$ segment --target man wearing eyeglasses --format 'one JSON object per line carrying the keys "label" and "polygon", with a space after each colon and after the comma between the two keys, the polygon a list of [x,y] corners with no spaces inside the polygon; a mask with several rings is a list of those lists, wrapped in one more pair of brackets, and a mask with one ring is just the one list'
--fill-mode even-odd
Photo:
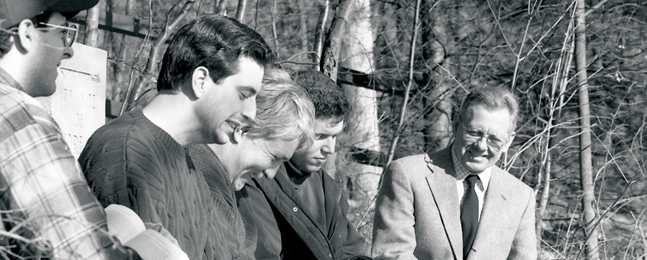
{"label": "man wearing eyeglasses", "polygon": [[66,21],[80,11],[94,6],[99,0],[0,0],[0,206],[1,214],[0,237],[0,259],[140,259],[139,255],[115,241],[107,232],[106,217],[102,207],[90,191],[75,159],[69,150],[55,121],[34,97],[52,95],[56,89],[57,68],[62,59],[69,59],[74,55],[71,47],[76,32],[75,28],[69,26]]}
{"label": "man wearing eyeglasses", "polygon": [[374,259],[537,259],[535,228],[535,197],[532,189],[518,179],[495,165],[502,153],[506,152],[513,140],[518,110],[517,100],[510,91],[502,88],[486,88],[475,89],[463,102],[454,123],[456,131],[453,144],[436,153],[410,156],[394,161],[383,175],[383,182],[376,201],[372,251]]}

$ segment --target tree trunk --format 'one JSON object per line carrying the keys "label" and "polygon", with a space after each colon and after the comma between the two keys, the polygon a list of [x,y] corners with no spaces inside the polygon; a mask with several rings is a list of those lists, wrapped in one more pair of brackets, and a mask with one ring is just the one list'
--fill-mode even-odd
{"label": "tree trunk", "polygon": [[237,20],[242,23],[244,23],[244,16],[247,3],[247,1],[245,0],[239,0],[237,8],[236,19]]}
{"label": "tree trunk", "polygon": [[585,247],[586,255],[586,259],[595,260],[599,259],[598,248],[597,215],[594,206],[594,189],[591,148],[590,109],[587,78],[586,43],[585,0],[577,0],[576,15],[577,20],[575,30],[576,36],[575,53],[577,74],[577,78],[579,86],[579,106],[581,134],[579,137],[580,143],[580,170],[581,186],[583,193],[582,201],[583,211],[583,216],[587,238]]}
{"label": "tree trunk", "polygon": [[[378,126],[376,91],[366,88],[345,84],[340,84],[344,90],[347,97],[352,107],[352,112],[346,125],[349,130],[347,139],[345,143],[359,150],[379,155],[380,149],[380,138]],[[371,15],[370,0],[356,0],[353,9],[353,15],[349,22],[347,36],[344,41],[344,47],[342,51],[342,66],[351,69],[368,74],[374,73],[373,40],[373,33],[371,29]],[[350,162],[347,172],[355,176],[356,184],[352,187],[358,187],[360,192],[366,194],[366,198],[372,198],[377,192],[379,180],[382,171],[381,167],[358,163]],[[375,162],[380,159],[374,158]]]}
{"label": "tree trunk", "polygon": [[99,47],[98,44],[99,31],[98,27],[99,23],[99,19],[100,5],[98,4],[92,8],[88,9],[86,17],[86,24],[85,37],[84,41],[86,45],[93,47]]}
{"label": "tree trunk", "polygon": [[[323,50],[320,66],[321,71],[335,81],[337,81],[338,65],[340,53],[340,46],[342,42],[342,37],[345,31],[346,24],[352,4],[356,0],[341,0],[335,12],[335,17],[333,21],[327,38]],[[336,154],[334,156],[330,156],[324,165],[323,168],[327,173],[334,177],[336,174],[335,160]]]}
{"label": "tree trunk", "polygon": [[215,13],[220,14],[218,15],[226,16],[226,9],[228,0],[220,0],[217,5],[217,7],[215,11]]}
{"label": "tree trunk", "polygon": [[[437,1],[428,0],[424,0],[422,6],[422,42],[424,58],[431,67],[427,68],[428,73],[431,77],[431,84],[432,88],[430,93],[429,98],[424,99],[424,106],[433,110],[424,115],[428,126],[424,129],[425,137],[425,152],[429,153],[447,147],[453,134],[451,116],[453,107],[451,99],[451,90],[454,83],[447,74],[453,72],[449,66],[452,63],[445,59],[447,50],[446,46],[454,45],[447,39],[453,39],[452,30],[447,30],[449,22],[447,9],[437,7]],[[443,62],[448,71],[446,71],[438,67]]]}
{"label": "tree trunk", "polygon": [[335,12],[335,17],[332,23],[331,28],[326,39],[322,53],[321,64],[320,62],[321,71],[336,82],[337,80],[338,67],[340,52],[340,47],[348,18],[352,5],[355,0],[340,0]]}
{"label": "tree trunk", "polygon": [[[323,39],[326,34],[326,25],[329,18],[330,6],[330,0],[323,0],[324,3],[320,5],[320,15],[318,19],[313,47],[314,54],[311,57],[312,61],[317,64],[320,64],[323,51],[322,52],[323,46]],[[314,66],[316,71],[320,71],[320,66]]]}

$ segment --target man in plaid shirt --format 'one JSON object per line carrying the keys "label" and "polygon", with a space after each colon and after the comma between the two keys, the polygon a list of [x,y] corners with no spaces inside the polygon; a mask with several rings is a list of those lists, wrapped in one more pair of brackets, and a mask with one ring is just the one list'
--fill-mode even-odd
{"label": "man in plaid shirt", "polygon": [[80,11],[94,6],[99,0],[0,0],[0,213],[0,258],[13,259],[24,257],[59,259],[141,259],[132,249],[123,247],[108,234],[105,212],[90,191],[75,159],[69,150],[58,126],[48,113],[33,97],[50,95],[54,93],[58,66],[61,60],[71,58],[73,54],[72,45],[76,32],[66,21]]}

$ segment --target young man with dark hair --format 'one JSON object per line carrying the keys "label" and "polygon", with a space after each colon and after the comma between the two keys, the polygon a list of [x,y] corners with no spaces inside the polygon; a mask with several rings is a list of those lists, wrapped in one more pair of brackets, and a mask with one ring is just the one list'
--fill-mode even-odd
{"label": "young man with dark hair", "polygon": [[306,90],[315,107],[315,118],[314,127],[315,139],[312,145],[306,149],[297,152],[279,168],[274,180],[256,178],[237,194],[239,201],[248,202],[253,211],[252,215],[254,223],[250,223],[250,228],[256,227],[258,233],[257,248],[255,255],[258,259],[366,259],[367,244],[347,219],[348,206],[347,197],[340,184],[321,169],[328,157],[334,155],[337,135],[344,129],[344,122],[350,112],[350,106],[341,88],[333,81],[322,73],[311,71],[297,74],[295,81]]}
{"label": "young man with dark hair", "polygon": [[163,59],[158,84],[158,94],[142,109],[136,109],[125,114],[97,130],[89,140],[79,159],[88,182],[104,207],[112,203],[125,205],[132,209],[145,221],[162,224],[177,239],[180,246],[192,259],[214,259],[215,242],[210,235],[214,219],[210,192],[203,176],[195,168],[185,149],[190,144],[214,143],[223,144],[229,141],[235,130],[243,126],[255,117],[256,103],[255,96],[260,90],[265,67],[272,62],[272,53],[265,41],[253,30],[233,19],[216,15],[208,15],[197,18],[179,29],[170,42]]}
{"label": "young man with dark hair", "polygon": [[122,246],[108,234],[105,211],[89,190],[78,164],[70,151],[56,122],[34,97],[52,95],[56,89],[57,68],[61,61],[73,57],[72,45],[76,31],[66,20],[80,11],[94,6],[99,0],[0,0],[0,190],[1,230],[0,241],[0,258],[10,259],[140,259],[138,254]]}

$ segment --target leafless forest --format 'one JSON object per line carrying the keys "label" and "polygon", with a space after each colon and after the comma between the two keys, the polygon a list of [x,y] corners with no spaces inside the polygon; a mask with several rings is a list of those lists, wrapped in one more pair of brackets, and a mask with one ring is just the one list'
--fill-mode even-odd
{"label": "leafless forest", "polygon": [[[647,73],[647,0],[329,0],[101,0],[100,4],[78,20],[87,30],[76,40],[108,51],[108,99],[125,104],[123,110],[142,104],[153,94],[158,65],[167,40],[177,28],[198,15],[216,13],[234,17],[259,32],[276,53],[280,66],[292,70],[320,70],[335,79],[345,90],[355,109],[346,132],[339,140],[336,161],[326,166],[330,173],[345,183],[351,199],[350,218],[370,243],[372,228],[372,206],[382,168],[392,160],[409,155],[434,151],[452,143],[452,116],[462,97],[471,90],[484,86],[499,86],[510,88],[520,100],[521,114],[513,145],[499,164],[534,189],[537,197],[536,226],[541,259],[646,259],[647,249],[646,179],[647,155]],[[131,27],[118,29],[117,22]]]}

